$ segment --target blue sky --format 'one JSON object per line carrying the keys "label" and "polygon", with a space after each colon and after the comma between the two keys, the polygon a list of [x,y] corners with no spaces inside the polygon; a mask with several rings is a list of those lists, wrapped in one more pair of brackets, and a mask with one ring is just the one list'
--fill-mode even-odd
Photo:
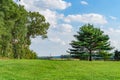
{"label": "blue sky", "polygon": [[92,13],[90,12],[95,13],[97,13],[102,14],[108,16],[112,15],[115,16],[119,16],[120,11],[119,10],[119,5],[120,7],[119,3],[120,1],[118,0],[86,0],[84,1],[88,3],[88,5],[84,5],[79,3],[84,0],[74,0],[76,1],[72,0],[66,0],[64,1],[71,2],[72,3],[72,7],[67,8],[69,9],[63,10],[65,11],[65,15],[66,13],[67,15],[71,13],[73,14],[78,13],[83,13],[81,14],[88,13]]}
{"label": "blue sky", "polygon": [[79,28],[81,26],[87,23],[90,23],[95,25],[95,27],[98,27],[106,33],[104,34],[108,34],[110,38],[111,46],[114,46],[116,50],[117,49],[120,49],[120,37],[119,39],[120,31],[120,12],[119,8],[120,8],[119,2],[120,4],[120,0],[21,0],[18,4],[24,5],[25,7],[28,11],[36,11],[45,16],[46,19],[51,25],[48,31],[48,39],[42,40],[40,36],[34,39],[31,39],[32,41],[30,48],[36,52],[39,56],[43,56],[56,55],[68,54],[66,51],[71,47],[69,44],[74,38],[73,36]]}

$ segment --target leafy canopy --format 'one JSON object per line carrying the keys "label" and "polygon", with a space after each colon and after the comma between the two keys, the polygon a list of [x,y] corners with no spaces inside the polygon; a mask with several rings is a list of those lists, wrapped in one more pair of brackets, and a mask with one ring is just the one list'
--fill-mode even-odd
{"label": "leafy canopy", "polygon": [[37,12],[29,12],[22,6],[17,4],[12,0],[0,0],[0,56],[4,57],[17,58],[34,58],[36,57],[36,53],[30,50],[29,48],[31,44],[31,37],[34,38],[37,36],[42,36],[44,38],[48,37],[47,36],[47,31],[49,27],[49,24],[46,20],[44,16]]}

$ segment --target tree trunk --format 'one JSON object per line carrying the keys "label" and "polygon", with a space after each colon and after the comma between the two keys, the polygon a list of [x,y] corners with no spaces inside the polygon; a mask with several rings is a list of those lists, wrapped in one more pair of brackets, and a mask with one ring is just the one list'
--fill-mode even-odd
{"label": "tree trunk", "polygon": [[89,61],[92,61],[92,51],[90,49],[89,54]]}

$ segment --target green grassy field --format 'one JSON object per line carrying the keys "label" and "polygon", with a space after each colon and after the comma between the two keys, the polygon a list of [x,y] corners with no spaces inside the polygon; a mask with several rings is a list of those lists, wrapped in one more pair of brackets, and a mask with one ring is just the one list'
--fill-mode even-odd
{"label": "green grassy field", "polygon": [[57,61],[33,60],[0,60],[0,80],[120,80],[120,62],[113,62],[95,61],[91,62],[85,61]]}

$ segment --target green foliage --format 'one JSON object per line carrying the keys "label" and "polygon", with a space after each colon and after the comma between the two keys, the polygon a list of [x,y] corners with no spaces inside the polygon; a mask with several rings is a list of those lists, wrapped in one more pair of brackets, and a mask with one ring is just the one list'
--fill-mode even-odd
{"label": "green foliage", "polygon": [[[0,0],[0,56],[4,57],[15,58],[35,58],[36,55],[37,54],[32,51],[30,51],[29,47],[31,43],[31,37],[41,36],[45,38],[45,37],[47,33],[47,31],[49,27],[49,23],[47,23],[44,17],[45,16],[43,16],[37,12],[28,12],[28,11],[24,9],[24,7],[13,2],[13,0]],[[28,50],[29,52],[29,53],[27,52]],[[30,57],[25,57],[28,56]]]}
{"label": "green foliage", "polygon": [[120,51],[116,50],[114,52],[114,58],[117,62],[118,61],[120,60]]}
{"label": "green foliage", "polygon": [[0,80],[119,80],[120,78],[120,73],[119,68],[120,70],[120,64],[119,62],[107,61],[95,61],[91,62],[85,61],[57,61],[39,60],[0,60]]}
{"label": "green foliage", "polygon": [[103,58],[105,60],[109,60],[112,55],[113,54],[111,54],[106,51],[100,51],[99,53]]}
{"label": "green foliage", "polygon": [[110,48],[109,36],[104,34],[105,33],[98,28],[95,28],[94,26],[90,24],[85,24],[87,25],[83,25],[82,28],[81,26],[78,32],[77,31],[77,35],[74,35],[74,36],[76,40],[73,41],[69,44],[72,46],[72,50],[71,48],[69,52],[71,54],[78,54],[85,53],[89,53],[89,58],[90,62],[92,59],[92,55],[95,51],[104,50],[111,50],[112,48],[111,46]]}
{"label": "green foliage", "polygon": [[34,51],[27,49],[26,48],[26,52],[25,50],[26,54],[24,56],[25,59],[36,59],[37,57],[36,53]]}
{"label": "green foliage", "polygon": [[72,54],[71,57],[74,58],[82,60],[88,60],[89,56],[89,54],[84,52],[82,53],[76,54]]}
{"label": "green foliage", "polygon": [[46,23],[44,16],[40,14],[37,12],[29,12],[28,15],[28,24],[27,22],[28,26],[27,24],[28,32],[29,33],[27,33],[29,37],[30,37],[30,36],[34,38],[36,36],[43,35],[43,37],[46,33],[47,35],[47,31],[49,27],[49,23]]}

